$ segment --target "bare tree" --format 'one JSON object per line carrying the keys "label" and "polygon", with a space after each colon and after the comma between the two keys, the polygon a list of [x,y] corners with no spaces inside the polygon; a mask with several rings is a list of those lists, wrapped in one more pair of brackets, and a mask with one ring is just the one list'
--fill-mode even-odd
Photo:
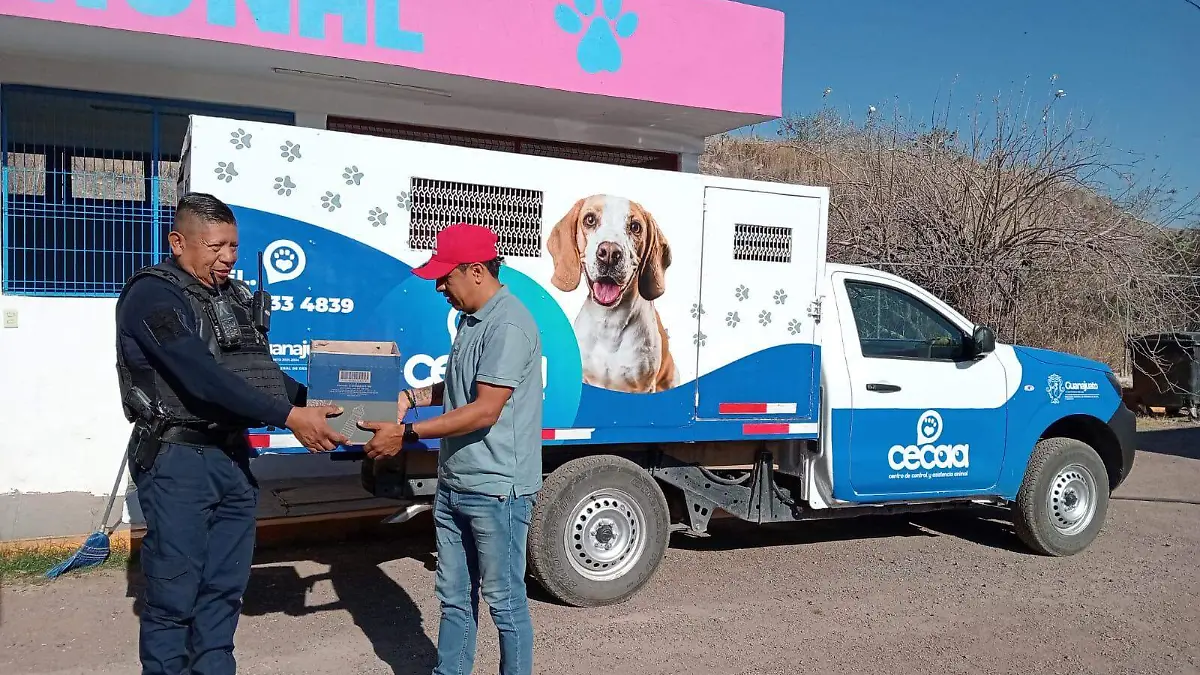
{"label": "bare tree", "polygon": [[996,97],[987,116],[980,100],[961,124],[951,124],[947,113],[926,124],[911,124],[894,105],[888,118],[873,108],[861,125],[827,107],[813,115],[784,119],[778,140],[721,136],[708,140],[700,170],[716,174],[831,187],[829,254],[834,261],[875,266],[902,275],[935,292],[972,319],[993,326],[1002,339],[1082,354],[1124,369],[1126,337],[1135,333],[1179,328],[1196,321],[1195,240],[1174,228],[1195,220],[1195,200],[1178,203],[1164,179],[1136,182],[1137,159],[1116,163],[1112,150],[1088,135],[1088,127],[1061,110],[1061,92],[1052,92],[1036,107],[1019,96],[1011,105]]}

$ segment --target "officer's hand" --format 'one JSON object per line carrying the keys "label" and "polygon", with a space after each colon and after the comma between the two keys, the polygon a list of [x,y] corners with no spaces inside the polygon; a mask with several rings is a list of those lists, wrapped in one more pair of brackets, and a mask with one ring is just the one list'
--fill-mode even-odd
{"label": "officer's hand", "polygon": [[334,431],[326,421],[326,418],[341,414],[342,408],[335,406],[325,406],[307,407],[295,406],[287,418],[286,426],[303,446],[313,452],[332,451],[339,445],[347,442],[348,438]]}
{"label": "officer's hand", "polygon": [[375,432],[371,440],[365,444],[364,451],[367,456],[373,459],[384,457],[395,456],[401,449],[403,441],[404,425],[386,422],[368,421],[360,421],[357,426],[361,429]]}

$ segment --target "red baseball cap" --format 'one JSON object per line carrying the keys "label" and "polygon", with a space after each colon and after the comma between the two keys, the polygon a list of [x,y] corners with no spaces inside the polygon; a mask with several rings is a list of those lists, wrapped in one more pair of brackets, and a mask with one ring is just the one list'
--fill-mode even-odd
{"label": "red baseball cap", "polygon": [[414,275],[427,280],[435,280],[449,273],[459,264],[482,263],[498,257],[498,236],[488,228],[467,223],[458,223],[444,228],[436,236],[435,249],[429,261],[413,270]]}

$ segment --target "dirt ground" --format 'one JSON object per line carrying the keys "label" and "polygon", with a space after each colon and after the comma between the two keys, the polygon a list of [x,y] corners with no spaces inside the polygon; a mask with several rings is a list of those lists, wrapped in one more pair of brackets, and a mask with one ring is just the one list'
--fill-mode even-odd
{"label": "dirt ground", "polygon": [[[609,673],[793,673],[808,670],[872,673],[1200,673],[1200,429],[1143,421],[1139,455],[1131,478],[1117,493],[1100,539],[1087,552],[1069,559],[1040,558],[1023,551],[1008,523],[985,511],[758,528],[725,522],[706,540],[675,539],[656,578],[624,606],[582,611],[556,605],[533,590],[537,672],[558,675]],[[431,537],[424,519],[407,540],[264,552],[255,568],[238,637],[239,673],[262,674],[430,673],[439,615],[433,592]],[[80,578],[5,587],[0,620],[0,673],[15,675],[87,673],[102,675],[137,672],[136,578],[103,570]],[[476,673],[497,673],[497,640],[484,609]]]}

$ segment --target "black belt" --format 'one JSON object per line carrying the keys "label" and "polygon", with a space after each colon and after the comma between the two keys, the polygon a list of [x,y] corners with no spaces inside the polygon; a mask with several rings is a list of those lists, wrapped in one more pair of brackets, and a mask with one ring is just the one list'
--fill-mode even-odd
{"label": "black belt", "polygon": [[243,433],[236,431],[203,430],[185,427],[173,427],[164,432],[161,436],[161,440],[166,443],[200,446],[211,446],[223,448],[241,442],[246,442]]}

